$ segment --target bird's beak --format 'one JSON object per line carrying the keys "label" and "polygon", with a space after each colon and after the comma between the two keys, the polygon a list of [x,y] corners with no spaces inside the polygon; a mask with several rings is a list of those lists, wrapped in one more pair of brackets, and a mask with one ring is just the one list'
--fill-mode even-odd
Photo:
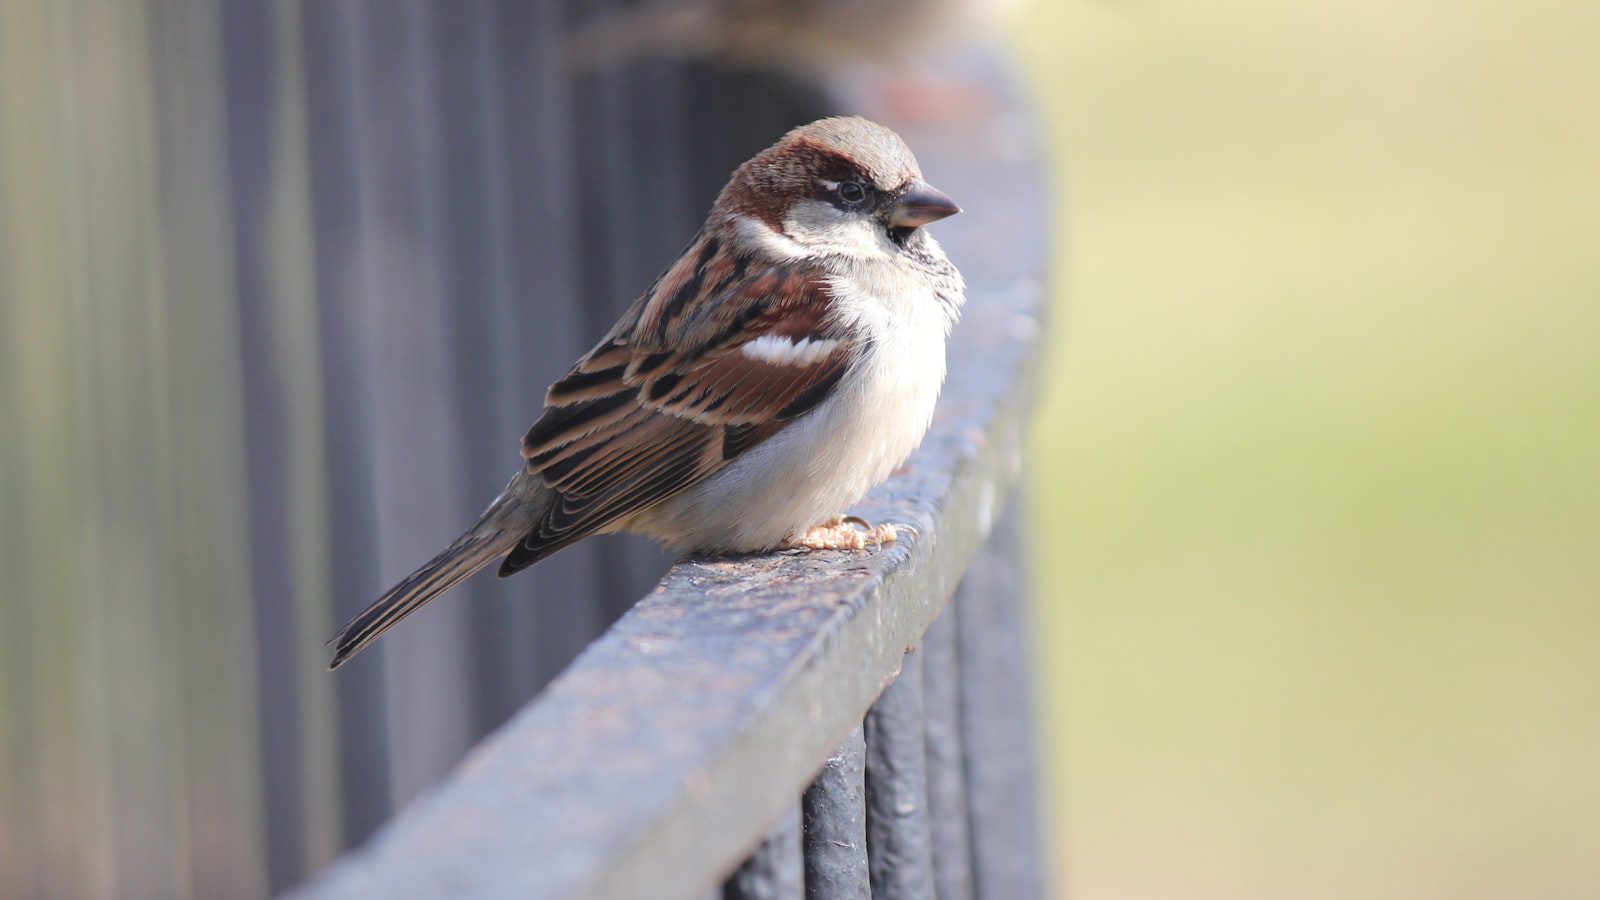
{"label": "bird's beak", "polygon": [[925,182],[918,181],[908,191],[897,198],[891,207],[889,221],[892,227],[917,228],[961,212],[961,208],[947,195]]}

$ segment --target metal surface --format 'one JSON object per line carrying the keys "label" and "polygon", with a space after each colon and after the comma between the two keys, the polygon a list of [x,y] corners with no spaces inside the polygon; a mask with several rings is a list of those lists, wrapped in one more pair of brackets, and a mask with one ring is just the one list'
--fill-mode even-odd
{"label": "metal surface", "polygon": [[883,692],[866,717],[864,725],[866,740],[866,806],[869,871],[873,896],[923,900],[932,900],[934,894],[928,802],[921,656],[917,651],[907,653],[900,674]]}
{"label": "metal surface", "polygon": [[957,595],[927,630],[922,644],[924,721],[927,778],[926,785],[935,894],[942,900],[964,900],[973,896],[964,757],[962,749],[959,686],[961,676],[957,648],[961,591],[958,587]]}
{"label": "metal surface", "polygon": [[[819,766],[862,717],[947,599],[995,522],[1017,475],[1037,342],[1045,195],[1020,118],[1000,115],[902,128],[930,177],[966,203],[969,212],[937,227],[939,236],[970,280],[969,308],[952,346],[950,375],[933,428],[907,467],[854,511],[872,520],[913,524],[918,535],[869,553],[786,553],[738,559],[696,559],[681,563],[527,708],[477,748],[451,777],[304,892],[314,897],[503,895],[588,898],[691,897],[713,886],[750,852],[768,823],[798,797]],[[979,74],[973,86],[994,91],[996,78]]]}
{"label": "metal surface", "polygon": [[830,757],[803,796],[805,889],[808,900],[871,900],[867,855],[865,775],[865,741],[863,727],[854,728]]}

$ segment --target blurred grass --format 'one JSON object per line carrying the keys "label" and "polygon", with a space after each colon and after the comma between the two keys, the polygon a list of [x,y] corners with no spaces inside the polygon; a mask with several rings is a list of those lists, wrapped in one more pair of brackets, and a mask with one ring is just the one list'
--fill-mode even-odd
{"label": "blurred grass", "polygon": [[1058,881],[1076,897],[1591,897],[1600,883],[1600,122],[1600,6],[1571,0],[1324,4],[1108,2],[1033,3],[1016,28],[1063,172],[1058,201],[1067,213],[1055,290],[1063,300],[1049,389],[1034,441],[1041,661],[1053,772]]}

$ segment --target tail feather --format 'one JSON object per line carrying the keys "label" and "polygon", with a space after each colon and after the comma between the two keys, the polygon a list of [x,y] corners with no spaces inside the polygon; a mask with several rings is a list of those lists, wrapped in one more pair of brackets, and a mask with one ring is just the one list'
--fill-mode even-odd
{"label": "tail feather", "polygon": [[343,626],[329,642],[335,649],[329,668],[336,669],[405,617],[435,597],[449,590],[517,546],[529,529],[532,518],[530,493],[538,489],[533,478],[520,472],[503,493],[484,513],[477,523],[431,560],[394,587]]}

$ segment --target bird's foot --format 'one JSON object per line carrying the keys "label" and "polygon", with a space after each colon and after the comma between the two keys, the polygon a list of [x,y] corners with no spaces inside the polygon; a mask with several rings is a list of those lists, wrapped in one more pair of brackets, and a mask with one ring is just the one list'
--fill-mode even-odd
{"label": "bird's foot", "polygon": [[870,545],[879,546],[897,541],[897,526],[889,524],[875,526],[857,516],[839,516],[827,522],[814,526],[790,542],[790,546],[814,550],[844,549],[851,550],[864,550]]}

